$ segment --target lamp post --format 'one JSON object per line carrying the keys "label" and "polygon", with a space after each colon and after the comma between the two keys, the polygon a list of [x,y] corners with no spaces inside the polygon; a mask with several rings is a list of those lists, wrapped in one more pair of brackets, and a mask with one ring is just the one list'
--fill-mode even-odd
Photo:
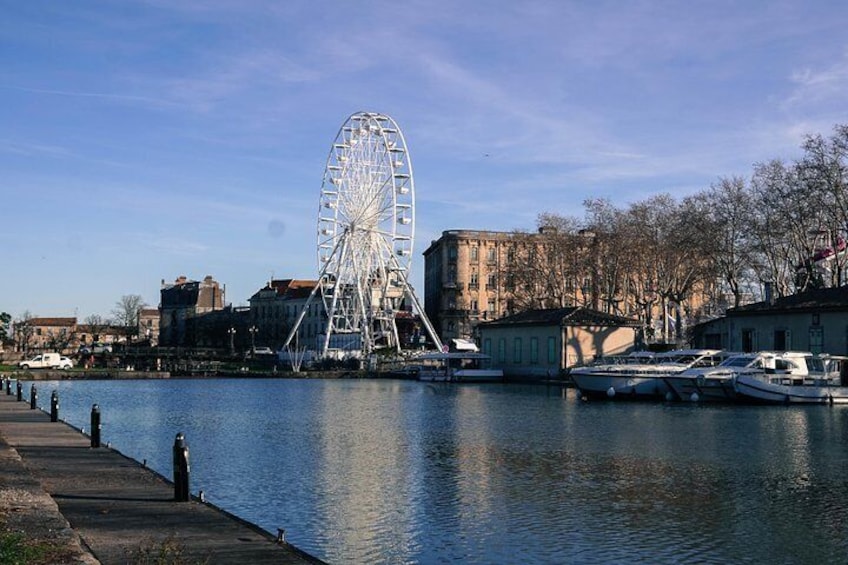
{"label": "lamp post", "polygon": [[251,355],[254,356],[255,354],[255,334],[259,331],[257,327],[252,325],[248,330],[248,331],[251,335]]}
{"label": "lamp post", "polygon": [[235,328],[234,327],[230,327],[227,331],[229,335],[229,342],[230,356],[234,355],[234,336],[236,332]]}

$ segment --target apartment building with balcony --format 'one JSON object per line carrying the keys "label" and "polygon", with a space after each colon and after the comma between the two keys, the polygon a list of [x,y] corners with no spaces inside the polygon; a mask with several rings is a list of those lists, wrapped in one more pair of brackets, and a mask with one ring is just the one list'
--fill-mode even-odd
{"label": "apartment building with balcony", "polygon": [[504,265],[513,259],[512,232],[470,230],[447,230],[424,251],[425,262],[424,303],[425,312],[443,341],[458,338],[474,338],[478,323],[498,319],[510,313],[513,307],[511,296],[502,282]]}

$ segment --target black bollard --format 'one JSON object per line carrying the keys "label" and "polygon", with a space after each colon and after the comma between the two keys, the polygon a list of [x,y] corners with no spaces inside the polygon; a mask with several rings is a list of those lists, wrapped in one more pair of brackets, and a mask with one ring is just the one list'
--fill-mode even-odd
{"label": "black bollard", "polygon": [[51,397],[51,409],[50,414],[51,418],[51,422],[58,422],[59,404],[59,400],[57,391],[53,391]]}
{"label": "black bollard", "polygon": [[173,448],[174,493],[174,500],[177,502],[186,502],[190,500],[189,485],[189,474],[190,470],[189,461],[189,452],[183,433],[177,433]]}
{"label": "black bollard", "polygon": [[99,406],[94,404],[91,411],[91,448],[97,448],[101,447],[101,416]]}
{"label": "black bollard", "polygon": [[34,410],[37,406],[37,389],[35,385],[33,385],[35,384],[31,385],[30,400],[30,408]]}
{"label": "black bollard", "polygon": [[20,381],[17,381],[16,388],[17,397],[17,401],[22,401],[22,385]]}
{"label": "black bollard", "polygon": [[7,395],[11,395],[12,394],[11,389],[11,379],[7,379],[6,386],[6,391]]}

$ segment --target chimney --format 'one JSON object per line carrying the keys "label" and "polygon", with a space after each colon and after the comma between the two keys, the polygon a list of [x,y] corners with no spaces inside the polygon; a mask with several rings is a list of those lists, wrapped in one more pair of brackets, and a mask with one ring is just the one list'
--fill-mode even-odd
{"label": "chimney", "polygon": [[765,300],[769,305],[773,305],[774,303],[773,286],[773,282],[764,282],[764,296]]}

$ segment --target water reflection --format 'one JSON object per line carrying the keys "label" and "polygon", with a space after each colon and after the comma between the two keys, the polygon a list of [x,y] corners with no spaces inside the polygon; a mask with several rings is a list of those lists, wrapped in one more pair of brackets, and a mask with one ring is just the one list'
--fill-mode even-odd
{"label": "water reflection", "polygon": [[101,404],[104,440],[167,475],[170,471],[170,448],[177,431],[185,432],[192,452],[192,491],[204,490],[209,500],[272,531],[285,526],[288,540],[334,563],[426,563],[452,561],[475,563],[743,562],[806,563],[843,562],[848,548],[845,519],[848,501],[846,437],[848,410],[838,407],[732,407],[659,404],[581,403],[557,387],[459,386],[398,381],[187,380],[155,382],[65,382],[44,384],[44,390],[60,390],[63,419],[87,428],[91,403]]}

